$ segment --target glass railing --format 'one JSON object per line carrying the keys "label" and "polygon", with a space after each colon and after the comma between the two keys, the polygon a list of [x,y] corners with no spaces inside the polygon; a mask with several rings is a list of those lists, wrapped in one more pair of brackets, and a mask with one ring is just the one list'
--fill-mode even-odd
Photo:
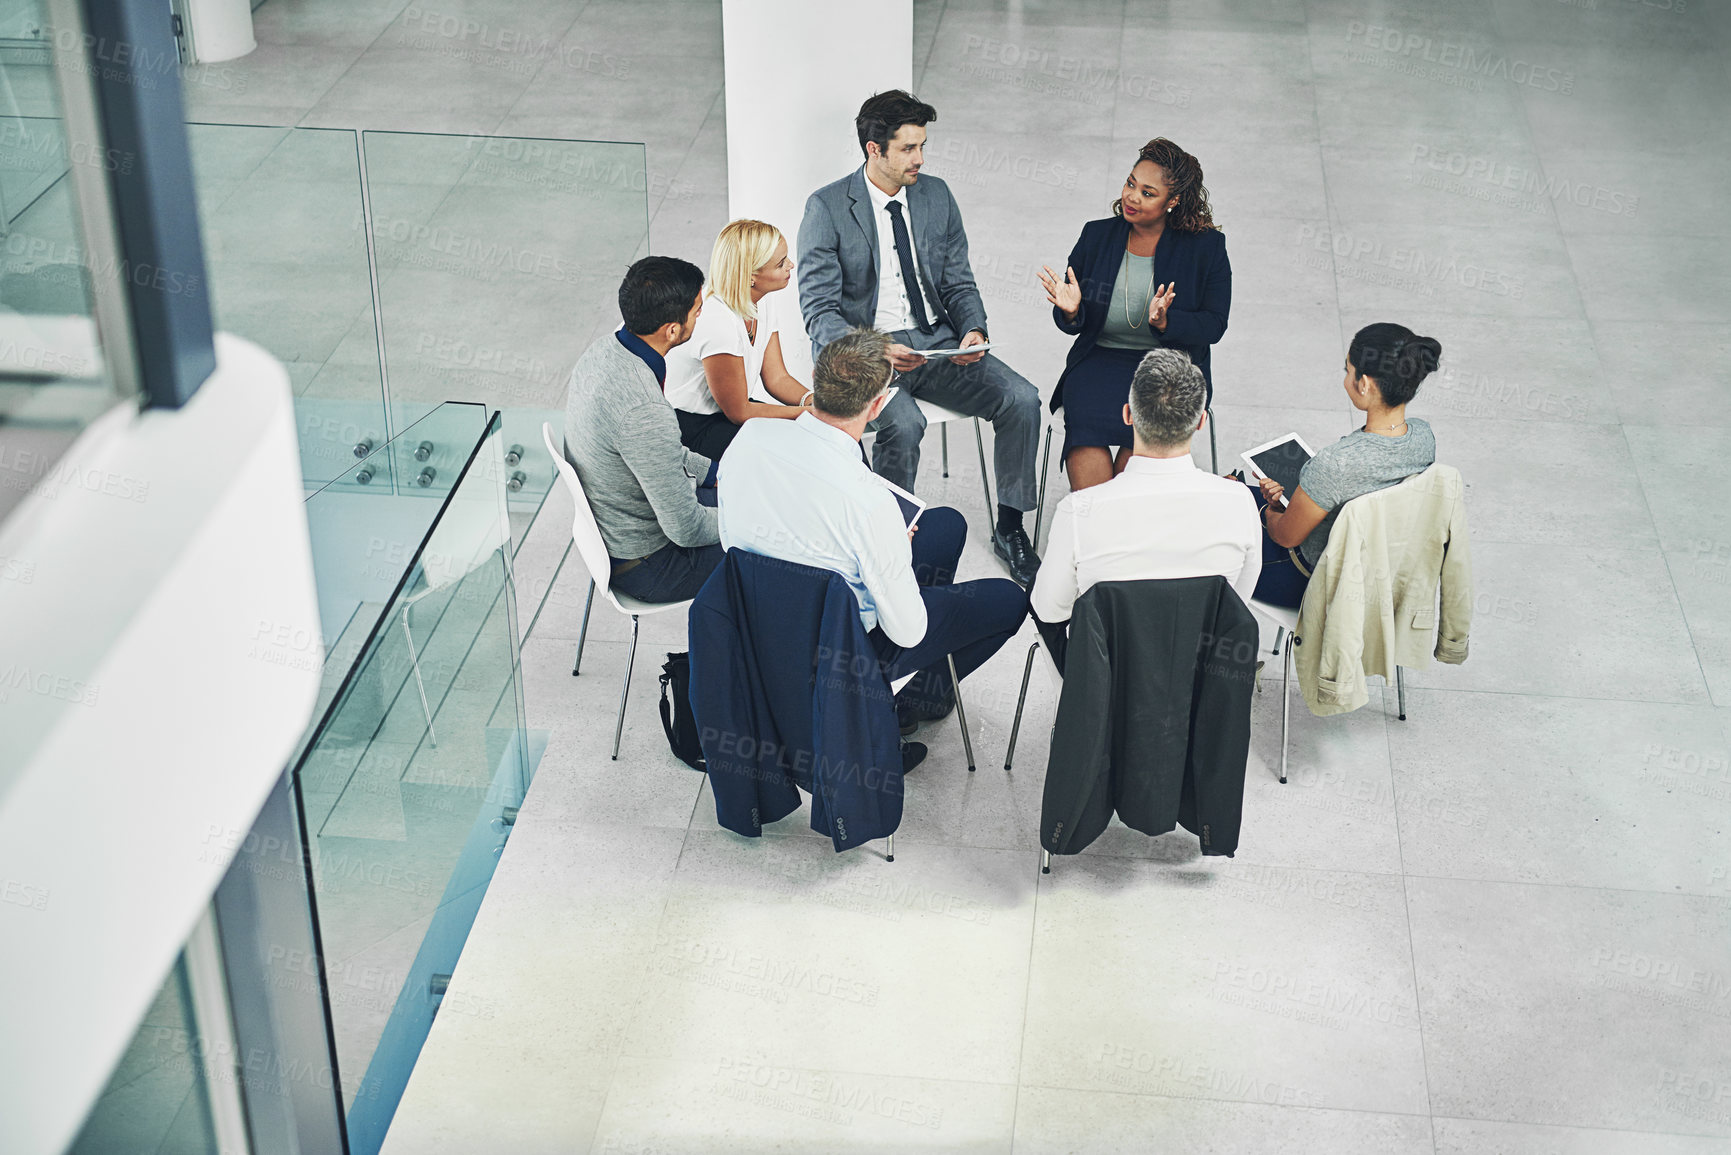
{"label": "glass railing", "polygon": [[[363,138],[392,404],[400,422],[444,400],[480,400],[503,412],[507,447],[538,447],[542,421],[563,428],[564,395],[570,368],[597,331],[617,325],[617,287],[626,267],[647,252],[646,154],[642,144],[367,131]],[[524,497],[539,501],[554,483],[553,466],[543,453],[521,452],[510,477]]]}
{"label": "glass railing", "polygon": [[215,327],[253,340],[285,364],[295,395],[303,474],[311,488],[333,483],[354,484],[356,459],[387,440],[394,431],[387,417],[366,234],[357,139],[355,131],[195,124],[188,125]]}
{"label": "glass railing", "polygon": [[445,401],[475,401],[502,412],[512,510],[536,509],[553,484],[552,464],[532,449],[544,420],[560,428],[569,367],[592,339],[617,323],[616,288],[626,266],[648,252],[648,183],[643,144],[504,137],[194,124],[189,126],[217,327],[251,339],[285,362],[295,385],[305,473],[311,487],[353,481],[355,454],[386,441]]}
{"label": "glass railing", "polygon": [[[87,424],[120,400],[106,377],[94,326],[86,255],[73,204],[68,155],[54,81],[53,55],[42,36],[47,24],[41,0],[0,0],[0,518],[50,473],[55,462]],[[80,156],[81,164],[120,164],[118,158]]]}
{"label": "glass railing", "polygon": [[[323,611],[332,637],[325,659],[329,694],[292,771],[312,873],[315,923],[351,1153],[377,1151],[434,1016],[532,775],[519,673],[502,419],[474,405],[441,405],[368,457],[398,480],[391,488],[330,484],[308,500]],[[440,473],[425,486],[402,482],[427,467],[414,454],[427,442],[442,454],[466,428],[468,449],[449,474]]]}
{"label": "glass railing", "polygon": [[231,1056],[217,1055],[194,1015],[184,956],[176,962],[66,1155],[124,1155],[136,1152],[173,1152],[177,1155],[223,1155],[212,1117],[208,1080],[221,1075],[232,1061]]}

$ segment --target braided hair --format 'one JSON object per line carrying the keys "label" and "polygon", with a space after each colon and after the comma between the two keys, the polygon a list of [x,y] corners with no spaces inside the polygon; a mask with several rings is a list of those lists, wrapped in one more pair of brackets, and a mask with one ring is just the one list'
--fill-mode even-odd
{"label": "braided hair", "polygon": [[[1150,141],[1142,147],[1136,162],[1149,161],[1161,169],[1178,201],[1167,217],[1167,224],[1180,231],[1195,232],[1218,228],[1213,219],[1207,191],[1203,182],[1203,170],[1198,160],[1169,139],[1162,137]],[[1114,216],[1122,216],[1122,199],[1118,198],[1112,205]]]}

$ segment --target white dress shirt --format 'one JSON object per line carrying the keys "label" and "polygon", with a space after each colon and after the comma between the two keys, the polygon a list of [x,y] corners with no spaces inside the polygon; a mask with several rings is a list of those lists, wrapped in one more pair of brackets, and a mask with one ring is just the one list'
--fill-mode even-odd
{"label": "white dress shirt", "polygon": [[[910,250],[917,276],[919,268],[917,248],[913,244],[914,233],[911,212],[905,188],[898,188],[895,197],[886,196],[868,177],[865,183],[873,207],[878,243],[879,286],[873,327],[883,332],[892,333],[917,327],[894,244],[893,222],[887,207],[893,201],[901,206],[902,218],[908,232]],[[928,298],[921,298],[925,301],[928,322],[936,324],[936,312]]]}
{"label": "white dress shirt", "polygon": [[1075,601],[1097,582],[1223,575],[1248,605],[1260,573],[1262,536],[1254,498],[1247,485],[1198,470],[1189,455],[1165,459],[1132,455],[1123,473],[1102,484],[1067,495],[1057,506],[1047,549],[1032,592],[1032,610],[1043,621],[1055,623],[1069,621]]}
{"label": "white dress shirt", "polygon": [[721,462],[717,485],[719,534],[722,546],[838,572],[847,580],[859,604],[862,622],[868,631],[879,625],[890,639],[905,649],[923,640],[927,626],[926,610],[912,566],[911,545],[898,502],[863,462],[858,441],[807,412],[793,420],[757,419],[745,421]]}
{"label": "white dress shirt", "polygon": [[751,339],[744,320],[714,293],[707,294],[690,340],[670,350],[666,357],[666,398],[678,410],[699,414],[711,414],[721,411],[710,390],[703,362],[710,355],[725,354],[743,358],[749,400],[779,404],[762,383],[762,369],[769,342],[779,328],[779,300],[786,290],[767,294],[759,299],[756,341]]}

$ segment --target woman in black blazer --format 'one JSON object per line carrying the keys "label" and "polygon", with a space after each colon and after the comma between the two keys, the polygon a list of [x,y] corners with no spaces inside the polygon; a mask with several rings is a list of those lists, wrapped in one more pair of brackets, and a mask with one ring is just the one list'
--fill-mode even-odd
{"label": "woman in black blazer", "polygon": [[1199,162],[1171,141],[1160,137],[1143,146],[1110,217],[1085,224],[1061,282],[1048,266],[1040,274],[1060,330],[1077,335],[1050,403],[1053,412],[1064,406],[1066,430],[1063,457],[1073,491],[1102,483],[1122,470],[1130,455],[1133,428],[1121,418],[1134,369],[1150,348],[1167,347],[1184,351],[1203,372],[1211,400],[1210,348],[1226,330],[1231,296],[1231,271],[1222,234],[1213,222]]}

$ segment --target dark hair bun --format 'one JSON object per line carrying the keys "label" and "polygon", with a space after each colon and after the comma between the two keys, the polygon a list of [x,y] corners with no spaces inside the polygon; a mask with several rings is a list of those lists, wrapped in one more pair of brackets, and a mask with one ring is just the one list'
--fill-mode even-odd
{"label": "dark hair bun", "polygon": [[1437,369],[1441,354],[1441,344],[1434,339],[1415,335],[1395,348],[1395,374],[1400,380],[1413,382],[1415,385]]}

